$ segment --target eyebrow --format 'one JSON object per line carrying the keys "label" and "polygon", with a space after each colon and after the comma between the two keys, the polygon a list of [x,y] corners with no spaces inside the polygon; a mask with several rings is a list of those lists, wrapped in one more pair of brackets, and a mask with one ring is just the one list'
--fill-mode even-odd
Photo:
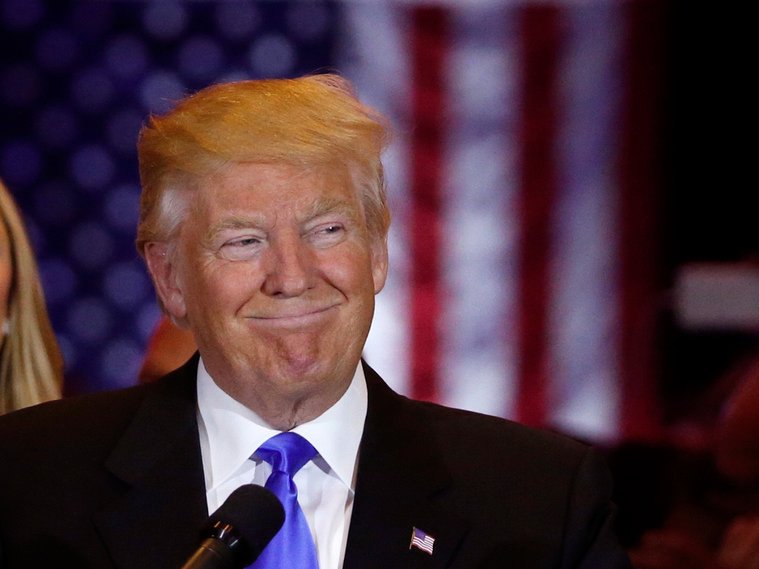
{"label": "eyebrow", "polygon": [[356,217],[356,208],[352,206],[351,202],[343,198],[327,198],[316,201],[313,205],[309,213],[305,216],[304,221],[306,221],[325,215],[332,213],[340,213],[346,215],[353,221]]}
{"label": "eyebrow", "polygon": [[263,222],[263,218],[254,214],[248,217],[235,216],[227,218],[212,226],[208,230],[205,234],[203,240],[205,242],[210,242],[220,233],[225,230],[247,229],[261,225]]}
{"label": "eyebrow", "polygon": [[[328,198],[315,201],[300,222],[305,222],[326,215],[333,213],[337,213],[347,216],[352,222],[357,219],[356,208],[352,206],[350,201],[340,198]],[[262,216],[253,212],[251,215],[241,216],[235,215],[222,220],[208,229],[204,237],[204,242],[211,242],[217,234],[225,230],[230,230],[247,229],[264,225],[264,220]]]}

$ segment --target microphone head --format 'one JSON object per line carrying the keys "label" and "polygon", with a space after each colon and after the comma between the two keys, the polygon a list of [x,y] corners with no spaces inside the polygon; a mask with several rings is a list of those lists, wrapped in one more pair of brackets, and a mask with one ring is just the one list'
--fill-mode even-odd
{"label": "microphone head", "polygon": [[258,485],[246,484],[236,489],[227,499],[209,518],[205,533],[207,537],[217,538],[224,542],[234,554],[240,567],[244,567],[255,561],[263,550],[283,525],[285,517],[284,509],[278,498],[268,490]]}

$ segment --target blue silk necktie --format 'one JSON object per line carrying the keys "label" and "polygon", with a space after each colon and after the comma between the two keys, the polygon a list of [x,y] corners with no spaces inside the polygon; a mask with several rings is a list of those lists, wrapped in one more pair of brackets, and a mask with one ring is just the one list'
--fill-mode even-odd
{"label": "blue silk necktie", "polygon": [[282,503],[285,513],[285,521],[283,526],[249,569],[319,569],[314,542],[303,512],[297,500],[298,493],[293,477],[305,464],[315,456],[316,450],[306,439],[295,433],[283,432],[269,439],[256,450],[255,456],[271,464],[273,470],[264,486],[276,495]]}

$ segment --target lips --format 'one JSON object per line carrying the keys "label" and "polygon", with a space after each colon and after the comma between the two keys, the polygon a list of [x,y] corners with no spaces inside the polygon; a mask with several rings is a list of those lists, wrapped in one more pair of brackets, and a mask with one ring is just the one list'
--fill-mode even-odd
{"label": "lips", "polygon": [[317,319],[332,309],[337,307],[337,303],[324,306],[316,307],[305,307],[267,312],[252,315],[249,318],[253,320],[271,323],[281,323],[307,321]]}

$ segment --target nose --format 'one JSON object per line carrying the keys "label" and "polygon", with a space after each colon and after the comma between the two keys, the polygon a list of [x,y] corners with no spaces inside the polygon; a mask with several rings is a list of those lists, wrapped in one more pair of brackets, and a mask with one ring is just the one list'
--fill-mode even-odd
{"label": "nose", "polygon": [[299,296],[310,288],[312,269],[311,253],[298,235],[280,236],[270,243],[268,264],[266,277],[263,283],[263,292],[268,295],[285,298]]}

